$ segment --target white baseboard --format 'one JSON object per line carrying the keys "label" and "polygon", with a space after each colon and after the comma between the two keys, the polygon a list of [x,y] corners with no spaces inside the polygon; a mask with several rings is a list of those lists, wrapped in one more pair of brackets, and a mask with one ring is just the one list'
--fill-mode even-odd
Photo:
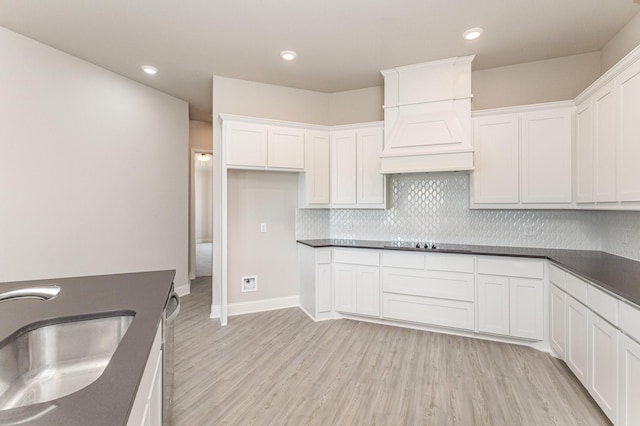
{"label": "white baseboard", "polygon": [[294,307],[299,307],[299,296],[295,296],[266,299],[247,302],[232,303],[228,305],[228,315],[233,316],[259,312],[269,311]]}
{"label": "white baseboard", "polygon": [[190,284],[185,284],[187,285],[178,286],[173,289],[176,291],[176,292],[180,297],[185,296],[190,294]]}

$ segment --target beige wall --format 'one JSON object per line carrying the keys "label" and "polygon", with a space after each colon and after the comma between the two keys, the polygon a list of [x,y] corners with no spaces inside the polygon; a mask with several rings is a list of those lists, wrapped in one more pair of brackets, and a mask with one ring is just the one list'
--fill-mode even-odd
{"label": "beige wall", "polygon": [[191,149],[211,150],[213,142],[213,128],[211,122],[207,122],[194,120],[189,120],[189,145]]}
{"label": "beige wall", "polygon": [[25,280],[168,269],[176,269],[175,286],[188,286],[187,260],[188,216],[188,105],[182,101],[0,27],[0,117],[0,271],[0,281]]}
{"label": "beige wall", "polygon": [[601,72],[604,73],[632,50],[640,44],[640,12],[635,17],[612,38],[601,50]]}
{"label": "beige wall", "polygon": [[476,71],[472,72],[472,92],[474,96],[471,107],[476,110],[573,99],[600,76],[600,56],[599,52],[584,54],[508,66]]}
{"label": "beige wall", "polygon": [[329,95],[329,123],[332,125],[348,124],[383,120],[384,114],[382,107],[384,99],[384,90],[382,85],[368,88],[333,93]]}
{"label": "beige wall", "polygon": [[[297,204],[298,173],[249,171],[231,170],[228,176],[228,207],[229,215],[228,230],[229,240],[228,285],[229,303],[244,302],[262,299],[296,296],[298,291],[297,246],[295,242],[295,211]],[[240,293],[241,276],[258,275],[258,292]],[[267,233],[260,233],[260,223],[267,223]]]}
{"label": "beige wall", "polygon": [[212,224],[213,220],[212,211],[212,172],[211,161],[204,163],[200,161],[196,160],[195,180],[195,198],[194,202],[195,214],[195,242],[212,242]]}

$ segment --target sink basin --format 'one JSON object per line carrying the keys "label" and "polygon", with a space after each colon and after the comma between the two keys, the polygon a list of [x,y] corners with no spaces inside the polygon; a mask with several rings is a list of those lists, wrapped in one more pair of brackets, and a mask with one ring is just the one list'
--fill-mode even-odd
{"label": "sink basin", "polygon": [[127,314],[87,319],[63,319],[58,323],[27,327],[28,331],[19,332],[0,343],[0,411],[57,399],[75,392],[89,385],[99,378],[105,369],[133,319],[133,314]]}

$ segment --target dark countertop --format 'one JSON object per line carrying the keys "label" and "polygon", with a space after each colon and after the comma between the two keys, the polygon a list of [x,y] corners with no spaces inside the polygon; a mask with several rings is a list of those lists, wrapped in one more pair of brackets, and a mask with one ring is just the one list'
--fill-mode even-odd
{"label": "dark countertop", "polygon": [[[135,316],[104,372],[96,381],[79,391],[53,401],[8,410],[0,411],[0,424],[22,424],[25,418],[30,425],[63,425],[67,426],[106,425],[125,425],[157,331],[176,271],[159,271],[99,276],[0,283],[0,291],[42,285],[58,284],[61,288],[59,295],[52,300],[42,301],[35,299],[12,300],[0,303],[0,344],[19,330],[30,324],[37,322],[43,325],[61,322],[56,318],[65,317],[99,317],[106,313],[128,313],[135,312]],[[46,409],[46,414],[35,417]]]}
{"label": "dark countertop", "polygon": [[446,244],[437,244],[438,250],[417,249],[411,245],[388,241],[348,240],[334,239],[316,239],[314,240],[298,240],[298,243],[314,248],[329,247],[341,247],[417,251],[429,253],[459,253],[481,255],[537,258],[548,259],[564,269],[571,272],[640,307],[640,262],[599,251],[532,248]]}

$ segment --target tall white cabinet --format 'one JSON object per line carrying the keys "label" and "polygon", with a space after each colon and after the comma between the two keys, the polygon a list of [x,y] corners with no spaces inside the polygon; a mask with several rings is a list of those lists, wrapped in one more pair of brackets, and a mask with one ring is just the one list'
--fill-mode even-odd
{"label": "tall white cabinet", "polygon": [[572,187],[573,113],[574,107],[572,102],[555,103],[481,111],[473,114],[473,141],[475,152],[475,169],[471,175],[471,208],[570,208],[572,201]]}

